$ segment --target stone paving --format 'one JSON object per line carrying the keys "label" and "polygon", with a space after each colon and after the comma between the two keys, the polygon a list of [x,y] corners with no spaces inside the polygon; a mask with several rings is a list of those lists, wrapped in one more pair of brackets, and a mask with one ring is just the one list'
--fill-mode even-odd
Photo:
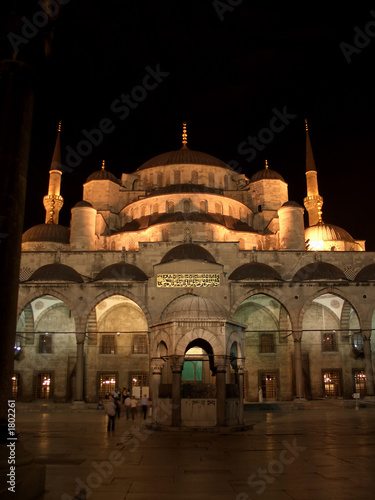
{"label": "stone paving", "polygon": [[[228,434],[205,432],[176,432],[154,431],[143,428],[140,414],[133,420],[127,420],[123,414],[117,419],[115,432],[107,432],[106,416],[102,410],[91,409],[81,412],[69,412],[68,404],[65,410],[56,412],[25,411],[20,407],[17,412],[17,424],[24,448],[33,454],[36,462],[46,464],[46,491],[38,500],[69,500],[73,499],[108,500],[232,500],[314,500],[369,499],[374,497],[375,477],[375,408],[333,408],[329,406],[312,410],[246,411],[245,415],[247,423],[255,423],[252,430]],[[87,493],[76,494],[85,488]]]}

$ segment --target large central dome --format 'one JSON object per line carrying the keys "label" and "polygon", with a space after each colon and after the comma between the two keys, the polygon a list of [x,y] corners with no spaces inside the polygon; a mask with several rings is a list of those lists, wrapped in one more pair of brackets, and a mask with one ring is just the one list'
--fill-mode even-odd
{"label": "large central dome", "polygon": [[143,170],[148,168],[179,164],[191,164],[213,166],[224,168],[231,170],[231,167],[224,162],[213,156],[202,152],[191,150],[186,147],[175,151],[172,151],[160,154],[150,159],[140,166],[137,170]]}

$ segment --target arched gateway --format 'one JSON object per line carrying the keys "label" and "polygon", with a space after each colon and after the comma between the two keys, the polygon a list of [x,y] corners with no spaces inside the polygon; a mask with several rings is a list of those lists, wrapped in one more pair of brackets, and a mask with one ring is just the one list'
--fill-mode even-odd
{"label": "arched gateway", "polygon": [[[243,424],[243,411],[242,372],[244,361],[244,326],[228,319],[228,314],[224,307],[212,299],[191,294],[186,294],[172,301],[163,312],[160,322],[150,327],[151,382],[153,397],[153,417],[156,423],[168,424],[174,426],[219,426]],[[231,372],[235,374],[235,382],[231,383]]]}

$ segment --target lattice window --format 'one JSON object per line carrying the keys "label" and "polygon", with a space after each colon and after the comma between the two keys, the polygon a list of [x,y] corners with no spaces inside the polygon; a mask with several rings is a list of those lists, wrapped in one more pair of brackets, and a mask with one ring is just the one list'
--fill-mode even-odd
{"label": "lattice window", "polygon": [[20,387],[20,376],[18,373],[14,373],[12,377],[12,397],[13,399],[17,399],[19,397]]}
{"label": "lattice window", "polygon": [[366,376],[364,370],[360,370],[362,371],[354,371],[354,379],[355,391],[356,393],[360,393],[360,397],[363,398],[367,395],[366,384]]}
{"label": "lattice window", "polygon": [[260,372],[260,387],[262,388],[263,398],[266,399],[276,399],[278,391],[277,390],[277,372],[268,371],[266,372]]}
{"label": "lattice window", "polygon": [[39,346],[38,351],[39,353],[48,354],[52,353],[52,336],[48,334],[43,334],[39,336]]}
{"label": "lattice window", "polygon": [[324,396],[329,398],[340,397],[341,395],[340,371],[325,371],[323,374],[324,392]]}
{"label": "lattice window", "polygon": [[325,352],[329,352],[336,351],[337,349],[336,337],[336,333],[334,332],[322,332],[322,351]]}
{"label": "lattice window", "polygon": [[52,374],[50,373],[39,373],[36,378],[35,395],[36,399],[47,399],[51,398],[52,392]]}
{"label": "lattice window", "polygon": [[115,335],[102,335],[101,341],[101,348],[100,353],[103,354],[115,354],[116,352],[116,342]]}
{"label": "lattice window", "polygon": [[260,337],[260,352],[263,353],[271,353],[275,352],[274,338],[274,334],[261,334]]}
{"label": "lattice window", "polygon": [[109,394],[116,389],[117,384],[117,380],[116,373],[99,373],[99,397],[105,398],[104,397]]}
{"label": "lattice window", "polygon": [[133,353],[136,354],[147,354],[148,350],[148,342],[147,335],[145,334],[134,334],[133,339]]}

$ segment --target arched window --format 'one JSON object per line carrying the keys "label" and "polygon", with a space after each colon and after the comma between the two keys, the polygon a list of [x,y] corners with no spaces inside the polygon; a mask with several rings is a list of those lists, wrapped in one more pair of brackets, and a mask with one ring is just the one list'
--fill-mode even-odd
{"label": "arched window", "polygon": [[200,212],[203,213],[207,213],[207,202],[206,200],[202,200],[201,202],[200,200]]}
{"label": "arched window", "polygon": [[190,200],[184,200],[183,203],[183,212],[186,213],[190,213]]}
{"label": "arched window", "polygon": [[167,213],[174,213],[174,201],[172,200],[168,200],[166,204],[167,204],[166,209]]}
{"label": "arched window", "polygon": [[198,171],[194,170],[193,172],[192,170],[192,176],[191,180],[193,184],[198,184]]}
{"label": "arched window", "polygon": [[159,203],[158,205],[157,203],[153,205],[153,212],[154,214],[159,213]]}
{"label": "arched window", "polygon": [[146,215],[146,207],[144,204],[141,208],[141,217]]}
{"label": "arched window", "polygon": [[216,202],[215,205],[215,213],[220,214],[222,214],[222,204],[218,202]]}
{"label": "arched window", "polygon": [[181,177],[180,175],[180,171],[176,170],[174,172],[174,184],[179,184],[180,182]]}
{"label": "arched window", "polygon": [[209,187],[214,187],[214,173],[210,172],[208,175],[208,181]]}

